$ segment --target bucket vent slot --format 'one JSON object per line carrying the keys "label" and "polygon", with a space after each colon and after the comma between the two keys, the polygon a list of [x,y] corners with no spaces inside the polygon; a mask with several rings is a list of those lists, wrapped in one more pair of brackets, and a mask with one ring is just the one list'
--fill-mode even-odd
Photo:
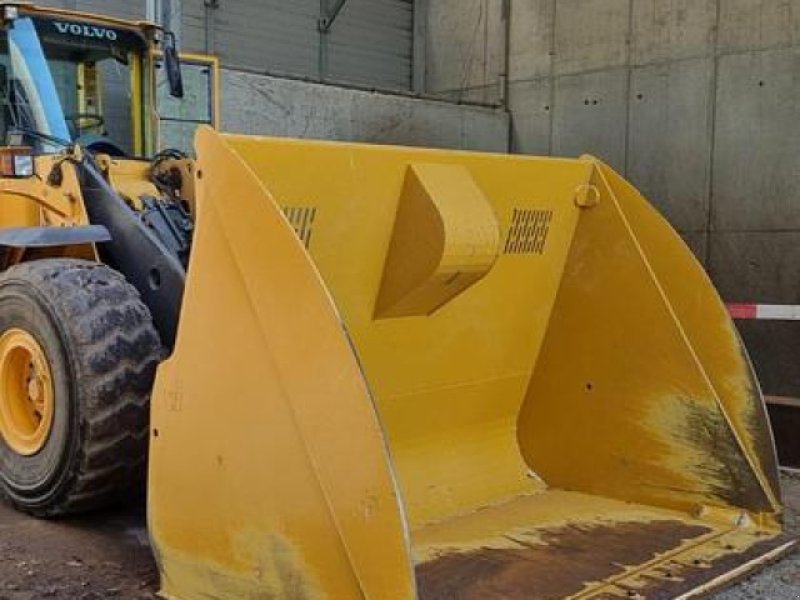
{"label": "bucket vent slot", "polygon": [[523,209],[514,209],[511,224],[504,247],[504,254],[532,254],[543,255],[554,212],[547,210]]}
{"label": "bucket vent slot", "polygon": [[314,222],[316,218],[317,211],[317,207],[282,207],[282,211],[299,238],[307,249],[309,247],[312,235]]}

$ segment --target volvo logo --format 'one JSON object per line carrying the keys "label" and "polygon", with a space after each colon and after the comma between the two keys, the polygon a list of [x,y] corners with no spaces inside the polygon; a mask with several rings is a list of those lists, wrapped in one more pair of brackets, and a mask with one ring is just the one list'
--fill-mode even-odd
{"label": "volvo logo", "polygon": [[69,23],[65,22],[53,21],[54,25],[60,34],[69,34],[75,36],[85,37],[111,41],[115,41],[119,38],[117,32],[111,29],[87,24]]}

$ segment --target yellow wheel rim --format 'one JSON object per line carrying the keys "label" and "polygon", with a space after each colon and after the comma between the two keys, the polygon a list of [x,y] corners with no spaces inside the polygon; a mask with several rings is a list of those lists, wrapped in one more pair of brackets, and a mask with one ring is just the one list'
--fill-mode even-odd
{"label": "yellow wheel rim", "polygon": [[32,335],[20,329],[11,329],[0,335],[0,434],[7,445],[18,454],[28,456],[35,454],[43,448],[50,434],[54,411],[54,394],[50,366],[44,351]]}

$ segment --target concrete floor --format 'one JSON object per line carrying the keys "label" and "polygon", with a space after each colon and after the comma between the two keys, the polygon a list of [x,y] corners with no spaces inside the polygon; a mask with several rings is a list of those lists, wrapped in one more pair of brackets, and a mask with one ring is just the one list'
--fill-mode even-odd
{"label": "concrete floor", "polygon": [[[46,522],[25,517],[4,504],[0,504],[0,600],[103,600],[108,599],[155,600],[158,576],[149,550],[144,515],[139,508],[59,522]],[[713,596],[717,600],[800,600],[800,550],[749,579]],[[788,529],[800,536],[800,476],[784,474],[783,481]]]}
{"label": "concrete floor", "polygon": [[144,515],[138,509],[96,514],[85,518],[54,522],[43,521],[27,517],[0,503],[0,600],[104,600],[109,599],[154,600],[158,577],[148,543]]}
{"label": "concrete floor", "polygon": [[[734,587],[714,595],[715,600],[800,600],[800,549],[781,561]],[[782,480],[784,500],[787,509],[785,522],[788,530],[796,535],[800,535],[800,475],[784,473]]]}

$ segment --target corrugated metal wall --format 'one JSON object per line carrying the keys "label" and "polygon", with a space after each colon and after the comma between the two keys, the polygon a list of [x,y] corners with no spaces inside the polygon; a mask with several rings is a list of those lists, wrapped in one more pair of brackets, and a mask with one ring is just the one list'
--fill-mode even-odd
{"label": "corrugated metal wall", "polygon": [[182,16],[182,46],[185,51],[212,52],[219,55],[226,66],[256,69],[268,68],[287,73],[304,73],[316,68],[318,60],[318,42],[316,32],[316,21],[319,10],[319,0],[294,0],[290,3],[279,0],[223,0],[218,8],[206,8],[204,0],[183,0],[181,4]]}
{"label": "corrugated metal wall", "polygon": [[410,89],[411,83],[413,33],[413,0],[348,0],[328,36],[328,56],[327,75],[331,79],[398,89]]}
{"label": "corrugated metal wall", "polygon": [[78,0],[73,2],[77,10],[116,16],[121,18],[138,19],[143,19],[145,16],[145,10],[146,2],[143,0]]}
{"label": "corrugated metal wall", "polygon": [[[217,0],[215,9],[207,7],[215,3],[204,0],[182,0],[174,5],[180,5],[182,42],[183,50],[218,54],[225,67],[289,75],[336,82],[343,82],[396,90],[410,90],[412,81],[413,17],[414,0],[347,0],[337,19],[327,34],[320,33],[318,26],[324,1],[332,8],[337,0]],[[130,18],[145,18],[146,0],[37,0],[42,4]]]}
{"label": "corrugated metal wall", "polygon": [[[411,87],[413,34],[413,0],[348,0],[328,33],[319,33],[318,22],[322,14],[320,0],[219,0],[218,8],[208,8],[204,0],[182,0],[182,45],[185,50],[216,53],[226,67],[361,84],[382,88],[406,90]],[[335,4],[334,0],[328,0],[330,7]]]}
{"label": "corrugated metal wall", "polygon": [[146,4],[145,0],[35,0],[34,4],[44,5],[115,16],[123,18],[137,19],[144,18]]}

